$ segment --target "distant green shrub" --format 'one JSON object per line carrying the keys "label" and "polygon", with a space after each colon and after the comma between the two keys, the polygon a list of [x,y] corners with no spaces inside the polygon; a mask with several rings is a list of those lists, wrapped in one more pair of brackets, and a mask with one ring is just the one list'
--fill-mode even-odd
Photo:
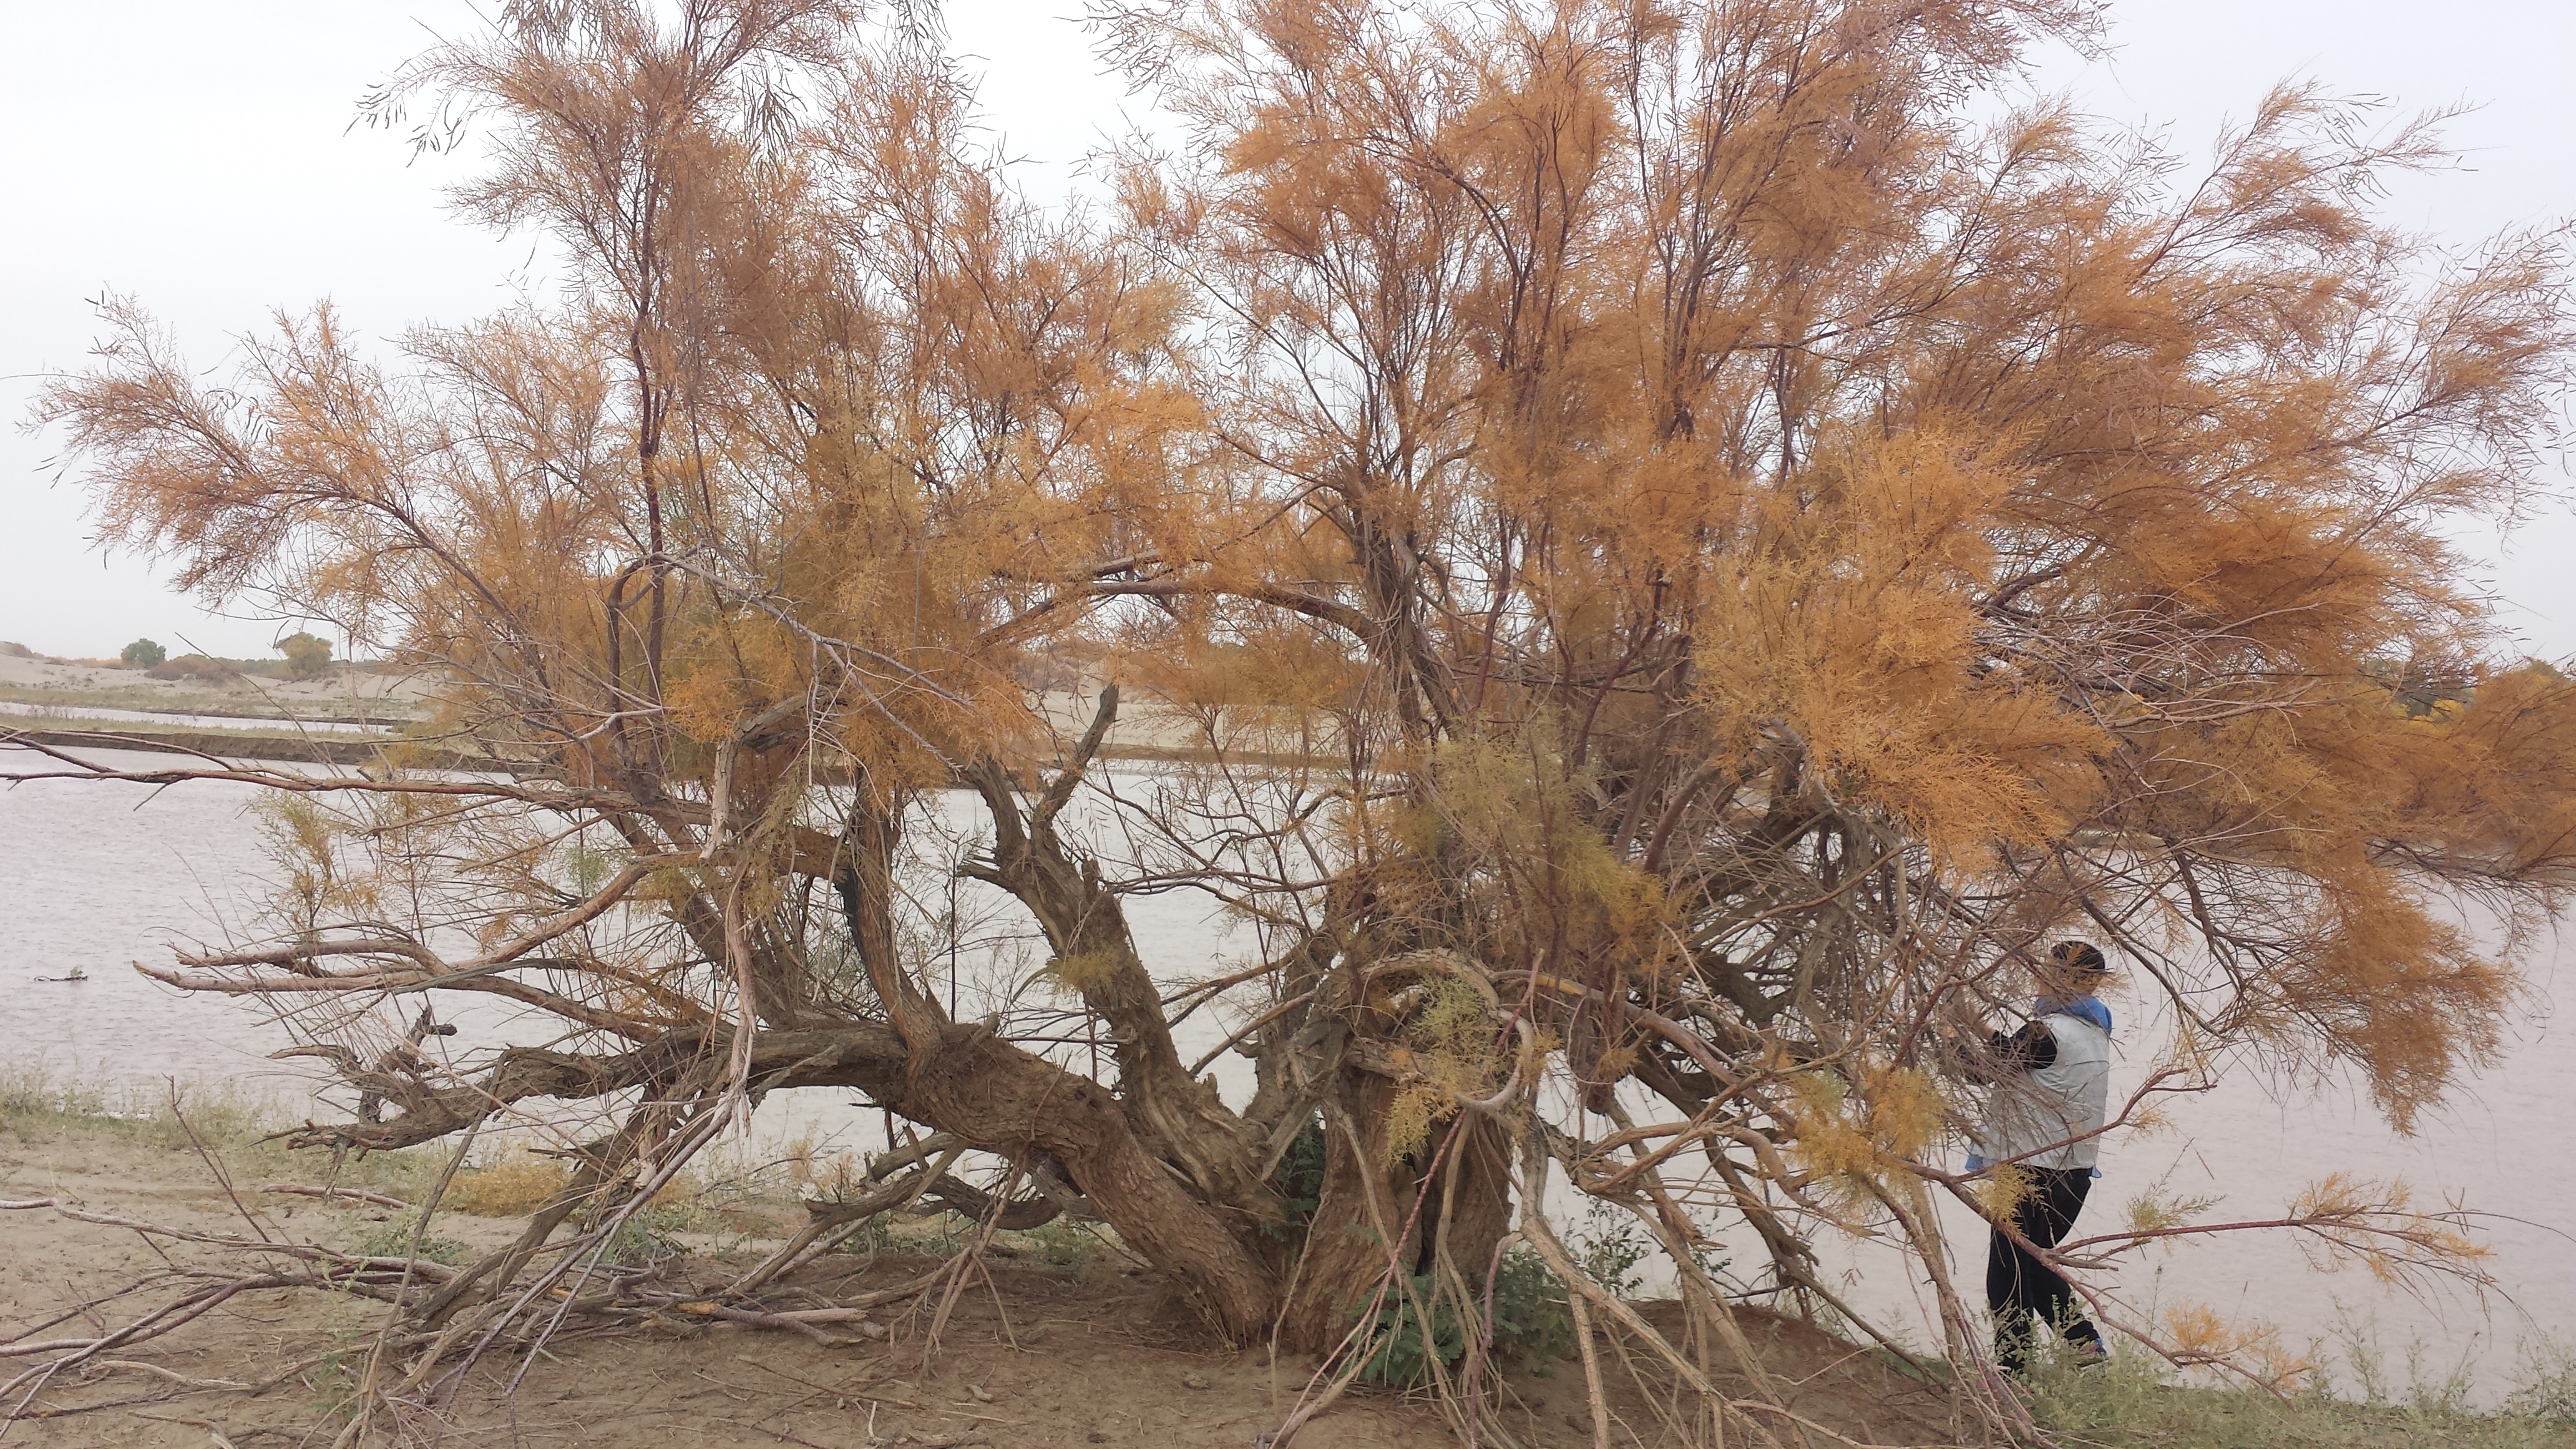
{"label": "distant green shrub", "polygon": [[603,1254],[604,1260],[622,1267],[646,1267],[691,1251],[676,1235],[695,1225],[691,1215],[684,1209],[648,1205],[626,1217],[611,1236]]}
{"label": "distant green shrub", "polygon": [[1060,1217],[1027,1232],[1023,1235],[1038,1251],[1043,1260],[1054,1266],[1080,1269],[1090,1267],[1106,1251],[1098,1235],[1083,1224]]}
{"label": "distant green shrub", "polygon": [[166,650],[157,642],[148,638],[139,638],[124,647],[120,654],[121,661],[129,668],[149,670],[162,664],[167,657]]}
{"label": "distant green shrub", "polygon": [[148,677],[163,680],[196,679],[228,684],[240,678],[241,671],[224,661],[197,654],[191,654],[169,659],[147,668]]}
{"label": "distant green shrub", "polygon": [[299,679],[315,678],[327,673],[331,665],[332,647],[328,640],[308,632],[299,632],[278,642],[275,648],[285,656],[292,676]]}

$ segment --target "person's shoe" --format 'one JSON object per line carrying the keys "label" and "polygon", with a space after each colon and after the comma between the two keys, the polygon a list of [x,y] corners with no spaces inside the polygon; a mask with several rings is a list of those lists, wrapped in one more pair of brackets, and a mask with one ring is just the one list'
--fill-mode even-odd
{"label": "person's shoe", "polygon": [[2110,1360],[2104,1344],[2098,1338],[2071,1343],[2068,1350],[2071,1362],[2079,1369],[2089,1369],[2107,1364]]}

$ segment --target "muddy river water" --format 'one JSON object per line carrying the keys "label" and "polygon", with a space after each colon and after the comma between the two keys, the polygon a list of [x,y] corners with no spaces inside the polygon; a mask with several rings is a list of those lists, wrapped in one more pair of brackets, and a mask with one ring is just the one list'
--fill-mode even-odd
{"label": "muddy river water", "polygon": [[[2412,1347],[2420,1377],[2438,1380],[2472,1357],[2486,1397],[2505,1384],[2526,1335],[2576,1340],[2576,1042],[2550,1012],[2553,997],[2576,1003],[2576,981],[2552,940],[2532,964],[2530,1002],[2503,1060],[2468,1083],[2408,1139],[2394,1135],[2358,1092],[2342,1086],[2288,1088],[2243,1073],[2169,1108],[2169,1130],[2111,1141],[2081,1230],[2103,1231],[2122,1220],[2126,1200],[2159,1179],[2179,1195],[2220,1198],[2213,1221],[2273,1217],[2306,1185],[2331,1173],[2405,1180],[2421,1204],[2454,1198],[2482,1214],[2494,1272],[2509,1297],[2394,1293],[2359,1271],[2319,1272],[2289,1237],[2232,1234],[2132,1260],[2117,1280],[2128,1299],[2166,1309],[2203,1302],[2229,1318],[2276,1324],[2290,1348],[2320,1341],[2331,1358],[2348,1332],[2374,1335],[2403,1388]],[[255,909],[263,864],[259,820],[246,787],[35,783],[0,792],[0,1067],[155,1091],[165,1076],[295,1103],[310,1090],[297,1065],[269,1060],[285,1032],[248,1004],[184,997],[136,974],[130,962],[167,959],[172,946],[221,938]],[[1175,978],[1203,974],[1247,945],[1193,896],[1140,897],[1129,906],[1148,965]],[[778,1093],[762,1109],[754,1134],[779,1139],[820,1134],[864,1151],[882,1141],[876,1117],[833,1093]],[[1828,1254],[1856,1306],[1930,1339],[1919,1315],[1924,1294],[1895,1256],[1862,1246]],[[1982,1238],[1965,1212],[1947,1215],[1959,1282],[1972,1293],[1982,1271]],[[451,1051],[514,1034],[509,1018],[467,1007]],[[1216,1043],[1229,1022],[1211,1011],[1188,1022],[1182,1049],[1192,1057]],[[2115,1098],[2142,1076],[2149,1054],[2132,1042],[2115,1068]],[[1216,1068],[1230,1098],[1249,1095],[1248,1067],[1229,1055]],[[165,757],[101,756],[135,766]]]}

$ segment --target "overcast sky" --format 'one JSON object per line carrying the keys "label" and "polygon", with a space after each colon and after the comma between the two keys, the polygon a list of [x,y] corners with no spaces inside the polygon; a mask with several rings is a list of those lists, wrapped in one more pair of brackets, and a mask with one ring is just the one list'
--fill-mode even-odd
{"label": "overcast sky", "polygon": [[[51,654],[106,655],[140,634],[229,656],[262,655],[288,627],[209,615],[165,588],[147,562],[93,549],[78,493],[46,468],[57,440],[17,428],[42,373],[79,365],[94,331],[87,300],[107,290],[133,294],[174,328],[200,368],[222,364],[234,336],[328,296],[358,333],[388,338],[415,320],[463,320],[546,284],[540,258],[525,239],[503,241],[446,219],[439,192],[471,159],[412,162],[398,139],[349,126],[362,90],[434,38],[476,25],[474,7],[456,0],[0,1],[0,415],[0,636]],[[2165,129],[2191,154],[2278,79],[2313,76],[2341,93],[2379,95],[2409,110],[2464,101],[2480,107],[2447,130],[2468,168],[2405,183],[2389,202],[2395,219],[2465,249],[2498,229],[2576,216],[2576,92],[2565,71],[2576,50],[2576,4],[2539,0],[2135,0],[2114,6],[2113,55],[2098,62],[2046,56],[2034,84],[2074,92],[2086,110],[2121,125]],[[1061,190],[1080,156],[1121,125],[1122,86],[1098,74],[1072,0],[948,0],[950,35],[984,70],[987,111],[1041,194]],[[2576,654],[2576,518],[2561,499],[2507,540],[2477,539],[2510,623],[2535,653]]]}

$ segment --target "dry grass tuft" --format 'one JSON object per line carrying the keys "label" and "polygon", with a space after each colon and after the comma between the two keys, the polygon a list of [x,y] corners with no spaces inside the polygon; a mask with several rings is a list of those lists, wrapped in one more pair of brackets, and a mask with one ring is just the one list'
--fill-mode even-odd
{"label": "dry grass tuft", "polygon": [[426,1191],[443,1166],[444,1152],[435,1147],[350,1157],[335,1165],[325,1153],[291,1151],[269,1134],[301,1116],[276,1094],[260,1095],[235,1084],[180,1083],[175,1109],[169,1084],[106,1083],[58,1074],[42,1063],[0,1063],[0,1131],[32,1143],[97,1132],[142,1147],[193,1157],[200,1146],[220,1157],[237,1180],[331,1181],[409,1198]]}
{"label": "dry grass tuft", "polygon": [[458,1173],[441,1204],[444,1209],[484,1217],[518,1217],[535,1212],[572,1182],[572,1174],[559,1164],[525,1152],[515,1152],[482,1167],[466,1169]]}

